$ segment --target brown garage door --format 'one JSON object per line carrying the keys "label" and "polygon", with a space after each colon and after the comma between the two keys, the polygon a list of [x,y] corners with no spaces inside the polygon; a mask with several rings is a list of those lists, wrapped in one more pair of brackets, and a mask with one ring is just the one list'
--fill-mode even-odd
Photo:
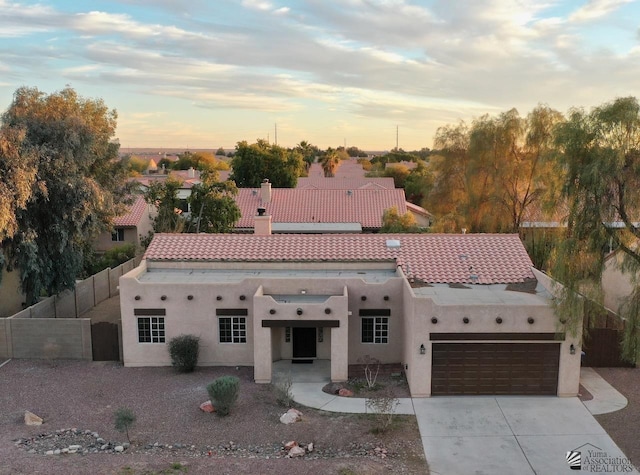
{"label": "brown garage door", "polygon": [[433,351],[432,366],[432,395],[557,395],[558,370],[560,343],[437,343],[432,344]]}

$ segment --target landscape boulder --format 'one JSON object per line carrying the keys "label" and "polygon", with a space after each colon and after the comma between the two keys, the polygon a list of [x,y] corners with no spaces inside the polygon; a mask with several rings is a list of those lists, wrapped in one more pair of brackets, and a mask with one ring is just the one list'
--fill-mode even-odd
{"label": "landscape boulder", "polygon": [[288,456],[292,458],[295,457],[300,457],[305,455],[305,449],[302,448],[296,445],[289,450],[288,455]]}
{"label": "landscape boulder", "polygon": [[215,409],[210,400],[208,400],[200,405],[200,410],[205,411],[203,412],[211,413],[215,412]]}
{"label": "landscape boulder", "polygon": [[298,446],[298,443],[295,441],[288,441],[284,446],[285,450],[289,451],[294,447]]}
{"label": "landscape boulder", "polygon": [[280,422],[285,424],[289,424],[294,423],[300,421],[302,417],[302,413],[299,411],[293,408],[291,408],[284,414],[280,417]]}
{"label": "landscape boulder", "polygon": [[43,421],[43,419],[35,414],[29,411],[25,411],[24,417],[24,421],[25,425],[33,426],[42,425]]}
{"label": "landscape boulder", "polygon": [[350,390],[346,388],[341,388],[338,393],[339,396],[346,397],[353,397],[354,395],[353,391]]}

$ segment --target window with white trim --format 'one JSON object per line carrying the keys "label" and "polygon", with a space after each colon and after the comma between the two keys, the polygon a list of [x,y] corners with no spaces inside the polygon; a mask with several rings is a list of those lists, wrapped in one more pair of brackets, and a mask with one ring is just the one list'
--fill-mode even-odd
{"label": "window with white trim", "polygon": [[164,317],[137,317],[138,329],[138,339],[139,343],[165,343],[165,321]]}
{"label": "window with white trim", "polygon": [[361,317],[361,339],[362,343],[366,343],[383,344],[388,343],[389,329],[389,317]]}
{"label": "window with white trim", "polygon": [[246,328],[246,317],[219,317],[219,335],[220,343],[246,343],[246,337],[247,333]]}

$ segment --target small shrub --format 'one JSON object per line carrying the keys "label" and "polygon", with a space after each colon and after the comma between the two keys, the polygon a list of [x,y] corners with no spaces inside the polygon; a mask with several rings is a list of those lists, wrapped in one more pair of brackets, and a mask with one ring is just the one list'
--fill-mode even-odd
{"label": "small shrub", "polygon": [[293,397],[291,392],[291,388],[293,383],[291,373],[287,373],[286,375],[277,375],[274,379],[274,383],[273,385],[276,396],[276,399],[279,404],[285,407],[291,407],[293,402]]}
{"label": "small shrub", "polygon": [[216,409],[216,413],[221,416],[225,416],[229,414],[231,408],[236,401],[239,393],[239,381],[238,377],[226,375],[218,378],[207,386],[207,391],[210,397],[212,403]]}
{"label": "small shrub", "polygon": [[179,336],[172,338],[169,343],[169,351],[173,365],[179,372],[192,372],[197,365],[199,349],[199,338],[193,335],[179,335]]}
{"label": "small shrub", "polygon": [[125,432],[128,441],[130,444],[129,430],[136,421],[136,417],[134,413],[131,409],[125,407],[121,407],[115,411],[114,416],[115,428],[120,432]]}
{"label": "small shrub", "polygon": [[381,394],[367,399],[366,404],[367,408],[374,414],[376,426],[372,429],[374,433],[385,432],[391,424],[396,409],[399,404],[399,400],[394,396],[387,394]]}
{"label": "small shrub", "polygon": [[358,360],[358,361],[364,364],[364,368],[365,378],[366,379],[368,388],[371,389],[376,385],[376,383],[380,368],[380,360],[369,355],[366,355]]}

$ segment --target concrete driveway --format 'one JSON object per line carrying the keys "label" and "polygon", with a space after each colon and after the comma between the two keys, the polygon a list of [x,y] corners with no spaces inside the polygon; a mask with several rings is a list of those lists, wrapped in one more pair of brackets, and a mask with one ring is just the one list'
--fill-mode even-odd
{"label": "concrete driveway", "polygon": [[[538,397],[441,397],[412,399],[427,460],[433,475],[468,475],[473,474],[499,475],[528,474],[549,475],[588,473],[638,473],[617,446],[578,398]],[[581,470],[571,469],[566,457],[569,451],[580,452]]]}

